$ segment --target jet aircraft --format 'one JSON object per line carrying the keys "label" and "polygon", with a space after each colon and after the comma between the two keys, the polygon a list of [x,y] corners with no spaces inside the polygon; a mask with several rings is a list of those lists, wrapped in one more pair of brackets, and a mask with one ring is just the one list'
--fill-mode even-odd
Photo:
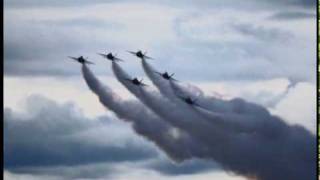
{"label": "jet aircraft", "polygon": [[146,54],[147,52],[142,53],[142,51],[140,50],[136,52],[131,51],[127,51],[130,53],[142,59],[154,59],[148,56],[146,56]]}
{"label": "jet aircraft", "polygon": [[126,79],[126,80],[131,82],[133,84],[139,86],[148,86],[146,84],[142,83],[142,79],[143,80],[142,78],[140,81],[136,78],[132,78],[134,79]]}
{"label": "jet aircraft", "polygon": [[170,76],[167,72],[162,73],[158,72],[154,72],[156,73],[163,77],[164,79],[171,80],[171,79],[175,81],[177,81],[177,80],[173,78],[174,74],[173,72]]}
{"label": "jet aircraft", "polygon": [[69,58],[74,60],[82,64],[94,64],[93,62],[86,60],[89,58],[85,59],[83,56],[77,57],[79,58],[69,56]]}
{"label": "jet aircraft", "polygon": [[98,54],[107,59],[111,61],[115,61],[113,62],[118,61],[124,61],[121,59],[116,57],[117,55],[116,54],[114,55],[111,53],[106,54],[100,53],[98,53]]}
{"label": "jet aircraft", "polygon": [[179,96],[179,98],[180,98],[186,103],[190,105],[195,106],[202,107],[197,103],[197,99],[192,99],[190,96],[186,97]]}

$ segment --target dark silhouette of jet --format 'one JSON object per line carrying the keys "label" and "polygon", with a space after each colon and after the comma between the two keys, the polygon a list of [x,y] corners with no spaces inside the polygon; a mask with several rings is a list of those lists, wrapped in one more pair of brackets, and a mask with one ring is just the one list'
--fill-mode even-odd
{"label": "dark silhouette of jet", "polygon": [[168,80],[172,80],[177,81],[177,80],[173,78],[174,74],[173,72],[170,76],[167,72],[162,73],[158,72],[154,72],[156,73],[163,77],[164,79]]}
{"label": "dark silhouette of jet", "polygon": [[140,81],[136,78],[132,78],[134,79],[126,79],[126,80],[131,82],[133,84],[139,86],[148,86],[146,84],[142,83],[142,79],[143,80],[142,78]]}
{"label": "dark silhouette of jet", "polygon": [[140,50],[136,52],[131,51],[127,51],[130,53],[142,59],[154,59],[148,56],[146,56],[146,54],[147,52],[142,53],[142,51]]}
{"label": "dark silhouette of jet", "polygon": [[77,57],[79,58],[69,56],[69,58],[74,60],[82,64],[94,64],[93,62],[86,60],[89,58],[85,59],[83,56]]}
{"label": "dark silhouette of jet", "polygon": [[111,61],[124,61],[121,59],[116,57],[117,55],[116,54],[114,55],[111,53],[106,54],[100,53],[98,53],[98,54],[107,59]]}
{"label": "dark silhouette of jet", "polygon": [[179,96],[184,102],[190,105],[195,106],[201,107],[196,101],[198,100],[196,99],[192,99],[190,96],[186,97]]}

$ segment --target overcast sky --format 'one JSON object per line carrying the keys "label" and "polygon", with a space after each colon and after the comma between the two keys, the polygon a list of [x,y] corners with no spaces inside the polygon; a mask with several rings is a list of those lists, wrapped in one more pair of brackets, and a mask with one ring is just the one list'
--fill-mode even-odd
{"label": "overcast sky", "polygon": [[102,107],[95,96],[89,91],[81,76],[80,66],[66,57],[82,55],[97,64],[91,68],[101,80],[125,98],[134,99],[114,78],[109,63],[97,55],[98,52],[113,52],[126,61],[121,65],[133,75],[141,77],[145,76],[138,60],[125,51],[142,49],[155,60],[149,62],[160,70],[174,72],[177,79],[197,85],[208,94],[226,98],[241,97],[249,101],[264,105],[272,113],[281,117],[290,124],[300,124],[315,133],[316,118],[316,0],[255,0],[241,1],[233,0],[167,1],[121,0],[64,1],[18,0],[4,0],[4,104],[6,108],[4,113],[5,133],[5,179],[27,178],[26,179],[60,178],[119,179],[140,179],[146,176],[156,179],[226,179],[235,180],[244,178],[225,173],[218,164],[195,159],[181,164],[175,164],[160,150],[154,144],[134,133],[129,124],[118,120],[112,112]]}

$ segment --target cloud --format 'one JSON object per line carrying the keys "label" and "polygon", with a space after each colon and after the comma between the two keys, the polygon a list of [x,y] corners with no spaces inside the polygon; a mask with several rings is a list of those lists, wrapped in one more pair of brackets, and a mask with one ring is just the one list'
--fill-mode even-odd
{"label": "cloud", "polygon": [[200,159],[194,159],[186,161],[182,163],[176,163],[166,159],[162,160],[149,163],[146,167],[148,169],[152,169],[157,171],[166,175],[173,176],[182,175],[199,174],[210,171],[220,171],[220,166],[214,162],[212,161],[208,161]]}
{"label": "cloud", "polygon": [[84,0],[84,1],[71,0],[63,1],[57,1],[51,0],[47,1],[35,0],[5,0],[3,4],[7,7],[14,8],[22,8],[49,7],[53,7],[76,6],[83,6],[105,3],[109,3],[116,2],[118,1],[110,0],[107,1],[103,0],[97,0],[91,1],[89,2]]}
{"label": "cloud", "polygon": [[[259,1],[253,0],[244,2],[228,1],[212,1],[202,0],[196,3],[183,1],[153,1],[153,5],[145,1],[123,1],[119,2],[109,1],[78,2],[72,1],[56,2],[50,1],[42,2],[36,1],[5,1],[4,37],[4,70],[6,76],[55,76],[65,77],[79,74],[78,69],[65,58],[70,55],[81,55],[88,56],[99,65],[93,69],[99,74],[111,75],[111,71],[105,71],[99,59],[95,60],[97,51],[115,51],[120,52],[125,50],[146,49],[152,57],[157,59],[154,63],[157,67],[177,73],[176,79],[206,82],[230,80],[242,84],[244,80],[257,81],[278,78],[284,78],[299,84],[302,80],[315,84],[316,54],[316,46],[309,42],[316,37],[315,26],[317,22],[313,20],[316,1],[291,0],[287,1]],[[106,162],[113,164],[122,163],[127,160],[119,158],[124,157],[135,162],[143,162],[152,158],[157,154],[151,144],[141,142],[118,146],[104,139],[101,142],[100,133],[118,140],[116,136],[106,132],[111,130],[106,127],[96,127],[104,123],[104,119],[118,119],[113,116],[105,116],[93,119],[95,123],[77,123],[79,127],[56,121],[51,133],[51,124],[45,120],[33,120],[34,118],[51,119],[58,119],[54,113],[49,113],[53,117],[30,113],[34,110],[26,109],[32,116],[26,116],[6,108],[6,118],[14,119],[10,124],[21,129],[21,133],[15,133],[10,129],[9,134],[13,139],[14,152],[21,154],[24,146],[31,159],[12,158],[19,167],[28,167],[33,163],[46,164],[51,167],[62,166],[61,169],[51,170],[53,175],[69,166],[88,165]],[[172,124],[151,109],[136,101],[132,101],[132,106],[142,107],[148,111],[154,121],[148,123],[149,119],[141,120],[133,120],[130,113],[114,113],[132,124],[134,131],[156,144],[171,157],[176,157],[177,161],[199,155],[204,152],[207,142],[198,143],[202,138]],[[154,165],[156,170],[168,175],[192,172],[204,172],[208,166],[186,164],[170,165]],[[278,98],[282,105],[277,106],[282,118],[293,115],[290,104],[286,98],[299,99],[292,95]],[[123,65],[136,75],[143,75],[135,61],[128,61]],[[99,158],[103,151],[110,152],[118,151],[119,159]],[[78,146],[85,146],[78,154],[84,156],[82,160],[76,161],[71,152]],[[38,149],[33,146],[39,146],[39,156],[48,157],[50,161],[32,160]],[[123,151],[123,147],[132,148],[133,153],[138,153],[137,158],[133,159]],[[233,104],[235,109],[247,104],[240,99],[226,103]],[[262,92],[249,100],[265,101],[262,96],[272,96]],[[140,146],[151,146],[144,155],[138,155]],[[64,117],[89,120],[84,117],[74,117],[62,110]],[[26,139],[27,134],[32,134],[26,143],[18,141],[16,136]],[[305,117],[303,112],[297,111],[299,119],[293,121],[298,123]],[[57,148],[48,149],[44,136]],[[135,134],[128,130],[119,142],[126,141],[128,134]],[[129,60],[133,57],[121,52],[121,58]],[[86,157],[88,152],[97,151],[93,158]],[[207,116],[211,116],[210,112],[201,118],[194,114],[190,116],[202,119]],[[34,107],[38,112],[42,111],[41,106]],[[48,123],[48,127],[38,125],[44,122]],[[59,104],[49,106],[55,110]],[[172,144],[165,148],[168,139]],[[285,25],[276,20],[286,20]],[[114,111],[108,103],[104,105]],[[56,115],[60,113],[60,109],[55,111]],[[58,146],[65,148],[60,152]],[[22,86],[29,87],[30,82]],[[70,175],[73,169],[65,173]],[[118,127],[113,122],[111,127]],[[70,131],[64,135],[63,130]],[[63,133],[59,137],[55,133]],[[303,92],[312,93],[298,88]],[[300,131],[299,125],[295,130]],[[158,128],[154,128],[155,121]],[[50,129],[48,133],[43,129]],[[74,108],[62,106],[67,109]],[[198,148],[202,151],[195,152]],[[220,106],[214,106],[220,110]],[[110,167],[106,165],[102,169]],[[28,169],[25,173],[32,171]],[[31,125],[39,129],[32,128]]]}
{"label": "cloud", "polygon": [[[62,8],[47,8],[43,9],[39,8],[24,9],[20,10],[10,8],[5,11],[4,28],[5,39],[4,40],[4,63],[6,75],[27,76],[25,75],[34,76],[46,75],[57,76],[68,76],[78,74],[70,62],[68,67],[67,56],[78,56],[82,55],[100,59],[102,58],[95,53],[99,52],[112,51],[124,52],[125,49],[141,48],[147,47],[152,42],[162,43],[172,38],[170,34],[170,18],[174,17],[172,8],[160,7],[149,4],[117,3],[113,4],[107,4],[84,7]],[[143,22],[143,28],[136,22]],[[125,12],[129,15],[125,15],[117,12]],[[155,34],[158,40],[154,41]],[[143,30],[144,34],[139,33]],[[102,72],[102,68],[98,68]]]}
{"label": "cloud", "polygon": [[303,6],[301,7],[315,8],[317,3],[316,2],[315,0],[279,0],[281,1],[275,0],[270,1],[273,2],[278,2],[279,4],[288,5]]}
{"label": "cloud", "polygon": [[[255,81],[260,80],[265,80],[273,78],[284,78],[295,79],[299,81],[304,81],[315,82],[315,71],[316,67],[315,60],[315,44],[310,43],[312,40],[301,40],[311,35],[315,35],[314,21],[310,21],[304,20],[305,23],[311,25],[309,35],[305,36],[302,30],[297,29],[297,22],[288,22],[287,27],[276,23],[266,19],[268,15],[261,13],[254,14],[240,11],[213,10],[211,13],[197,12],[192,15],[180,18],[176,21],[174,26],[180,41],[185,45],[181,47],[175,44],[168,48],[164,54],[159,53],[159,59],[170,59],[168,65],[157,62],[153,62],[156,66],[176,72],[178,78],[185,80],[192,81],[247,80]],[[308,63],[302,63],[301,59],[307,59]],[[289,62],[294,68],[286,68]],[[170,49],[175,49],[174,53],[170,55]],[[300,70],[292,71],[296,68]],[[184,74],[180,78],[179,74]]]}
{"label": "cloud", "polygon": [[[4,63],[6,75],[27,76],[39,76],[43,75],[60,76],[67,76],[79,74],[73,67],[71,61],[68,63],[67,56],[78,56],[82,55],[87,56],[89,52],[103,51],[110,48],[109,43],[104,42],[102,37],[96,37],[95,43],[91,43],[94,37],[91,33],[98,33],[100,34],[107,29],[110,33],[120,28],[122,26],[111,21],[104,21],[95,19],[77,18],[58,20],[38,20],[36,17],[31,20],[23,20],[19,19],[19,16],[11,15],[9,14],[5,19],[5,26],[4,31],[5,35],[4,44],[4,55],[5,59]],[[85,44],[91,44],[89,48],[83,45]],[[70,67],[65,65],[70,63]],[[24,63],[24,67],[20,65]],[[13,20],[17,23],[12,23]],[[53,29],[50,27],[56,27]]]}
{"label": "cloud", "polygon": [[40,180],[44,179],[51,180],[57,180],[61,178],[62,177],[56,176],[40,175],[24,174],[18,174],[10,172],[11,171],[4,170],[3,175],[3,179],[8,180],[22,180],[20,179],[29,180]]}
{"label": "cloud", "polygon": [[[133,2],[126,1],[117,3],[94,3],[81,6],[64,7],[60,6],[53,7],[45,6],[30,8],[9,8],[5,9],[4,30],[4,66],[5,75],[16,76],[69,76],[78,74],[72,63],[65,58],[70,55],[84,55],[99,64],[101,57],[97,56],[96,52],[109,51],[119,52],[121,57],[126,60],[131,72],[140,75],[139,68],[134,61],[130,61],[130,57],[124,50],[146,49],[154,57],[160,61],[154,62],[160,67],[174,71],[178,74],[186,74],[185,79],[202,81],[246,79],[256,80],[288,77],[308,80],[312,79],[315,65],[311,64],[315,58],[315,46],[310,43],[316,34],[312,27],[314,22],[305,20],[307,28],[299,29],[295,22],[290,21],[285,26],[267,18],[278,12],[273,9],[249,11],[241,7],[250,5],[235,6],[242,3],[230,1],[224,3],[204,1],[198,2],[208,7],[216,7],[209,10],[200,8],[190,2],[184,5],[180,2],[171,3],[167,2],[151,4],[143,1]],[[253,1],[253,7],[266,3],[276,6],[280,4],[304,3],[296,1],[284,2],[261,2]],[[95,67],[97,73],[111,75],[100,66]],[[284,67],[288,63],[299,69],[293,71]],[[301,59],[305,59],[309,63],[305,63]],[[290,9],[285,11],[296,12]],[[217,67],[213,72],[212,67]],[[309,13],[307,10],[300,11]]]}
{"label": "cloud", "polygon": [[[276,0],[266,1],[268,0],[263,1],[251,0],[244,2],[239,3],[239,2],[232,0],[227,0],[222,2],[218,0],[199,0],[196,4],[192,1],[174,1],[176,2],[169,1],[165,1],[153,0],[152,3],[159,4],[171,4],[172,6],[187,7],[194,5],[205,8],[209,6],[235,6],[244,8],[245,7],[249,8],[250,5],[256,8],[268,8],[276,6],[280,6],[284,7],[289,6],[304,8],[315,8],[316,4],[316,0]],[[76,6],[85,6],[97,4],[118,2],[119,1],[110,0],[106,1],[100,0],[96,0],[88,2],[89,1],[81,1],[71,0],[60,2],[55,1],[51,0],[50,1],[32,0],[27,1],[23,0],[24,1],[10,0],[5,0],[4,2],[5,6],[13,8],[48,7]],[[133,0],[129,2],[139,3],[140,2],[147,2],[143,0]],[[128,0],[124,0],[120,2],[128,2]]]}
{"label": "cloud", "polygon": [[[126,140],[130,131],[123,134],[119,124],[108,117],[102,117],[95,120],[91,120],[83,117],[81,113],[70,104],[59,105],[53,101],[37,96],[33,96],[27,99],[27,107],[26,114],[20,114],[15,112],[10,109],[5,109],[4,114],[4,164],[7,169],[28,166],[44,166],[67,165],[88,164],[92,163],[105,162],[138,161],[155,157],[157,154],[151,146],[146,146],[142,148],[140,143],[135,136]],[[114,140],[118,139],[116,144],[110,140]],[[116,133],[119,137],[117,137],[111,133]]]}
{"label": "cloud", "polygon": [[[74,104],[70,103],[59,104],[54,101],[38,95],[33,95],[26,99],[25,109],[22,113],[8,108],[4,109],[4,165],[8,178],[18,178],[23,177],[33,179],[45,177],[54,179],[69,178],[99,178],[122,173],[121,167],[139,166],[140,168],[165,174],[188,174],[192,171],[194,173],[214,169],[219,170],[219,167],[213,163],[204,163],[201,161],[190,162],[185,165],[174,164],[169,162],[168,158],[162,158],[163,154],[156,149],[154,145],[143,140],[132,132],[129,125],[112,116],[101,116],[94,119],[87,119],[82,113]],[[155,124],[151,125],[152,121],[143,127],[137,123],[132,126],[138,133],[152,133],[162,135],[156,129],[162,130],[160,125]],[[165,131],[161,131],[168,143],[172,137]],[[177,147],[185,148],[180,143]],[[166,172],[171,168],[171,172]]]}
{"label": "cloud", "polygon": [[312,13],[301,12],[295,11],[297,12],[291,11],[287,11],[289,12],[282,12],[276,13],[270,17],[269,17],[270,19],[279,20],[294,20],[298,19],[315,18],[316,16],[316,14]]}
{"label": "cloud", "polygon": [[[138,167],[133,164],[130,165],[126,164],[126,165],[115,168],[112,170],[117,173],[109,174],[105,174],[108,167],[104,165],[97,165],[93,167],[76,167],[72,168],[64,167],[58,168],[60,169],[52,170],[46,174],[39,174],[34,171],[34,174],[22,173],[15,173],[4,170],[4,179],[9,180],[17,180],[21,179],[34,180],[47,179],[51,180],[68,179],[106,179],[117,180],[124,179],[122,180],[131,179],[143,179],[147,177],[156,180],[173,180],[184,179],[188,180],[199,179],[216,179],[214,178],[229,180],[243,180],[244,178],[238,176],[227,174],[221,171],[216,171],[194,174],[184,174],[172,176],[165,175],[155,171],[143,168]],[[68,176],[64,176],[67,171],[69,174]],[[87,176],[89,172],[90,176]]]}
{"label": "cloud", "polygon": [[293,35],[289,33],[291,32],[282,31],[278,29],[267,28],[262,26],[255,26],[252,24],[236,24],[232,25],[235,29],[235,30],[248,37],[253,37],[256,39],[263,41],[287,41],[292,38],[293,38]]}

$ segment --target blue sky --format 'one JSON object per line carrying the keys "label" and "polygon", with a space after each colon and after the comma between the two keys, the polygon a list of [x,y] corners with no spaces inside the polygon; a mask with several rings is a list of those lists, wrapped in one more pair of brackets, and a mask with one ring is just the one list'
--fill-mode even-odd
{"label": "blue sky", "polygon": [[[132,95],[115,80],[108,62],[97,55],[98,52],[112,51],[126,61],[121,65],[133,75],[141,77],[145,76],[139,62],[125,50],[144,50],[156,60],[149,62],[155,67],[163,71],[175,72],[177,79],[197,85],[208,94],[225,98],[241,97],[249,101],[264,105],[270,112],[283,118],[290,124],[301,124],[314,133],[316,121],[316,1],[309,0],[267,1],[250,0],[246,1],[229,0],[223,1],[157,1],[135,1],[131,0],[117,1],[76,1],[4,0],[4,87],[5,123],[9,124],[6,132],[8,155],[30,153],[30,156],[20,159],[8,158],[5,174],[8,180],[22,177],[31,179],[52,178],[96,178],[125,179],[129,177],[138,179],[147,175],[156,179],[202,179],[212,178],[241,179],[243,178],[225,173],[216,163],[196,160],[181,164],[174,164],[165,154],[149,141],[135,134],[128,123],[118,121],[114,114],[100,105],[97,99],[88,89],[82,78],[79,66],[66,57],[84,55],[97,64],[91,68],[99,78],[124,98],[135,99]],[[69,154],[72,149],[84,145],[84,151],[72,156]],[[97,156],[80,161],[75,157],[88,156],[92,152]],[[51,164],[45,164],[51,158],[62,158]],[[39,160],[33,158],[39,154],[44,155]],[[74,118],[74,111],[81,112]],[[54,145],[54,149],[47,148],[50,144]],[[110,155],[105,158],[104,153]]]}

